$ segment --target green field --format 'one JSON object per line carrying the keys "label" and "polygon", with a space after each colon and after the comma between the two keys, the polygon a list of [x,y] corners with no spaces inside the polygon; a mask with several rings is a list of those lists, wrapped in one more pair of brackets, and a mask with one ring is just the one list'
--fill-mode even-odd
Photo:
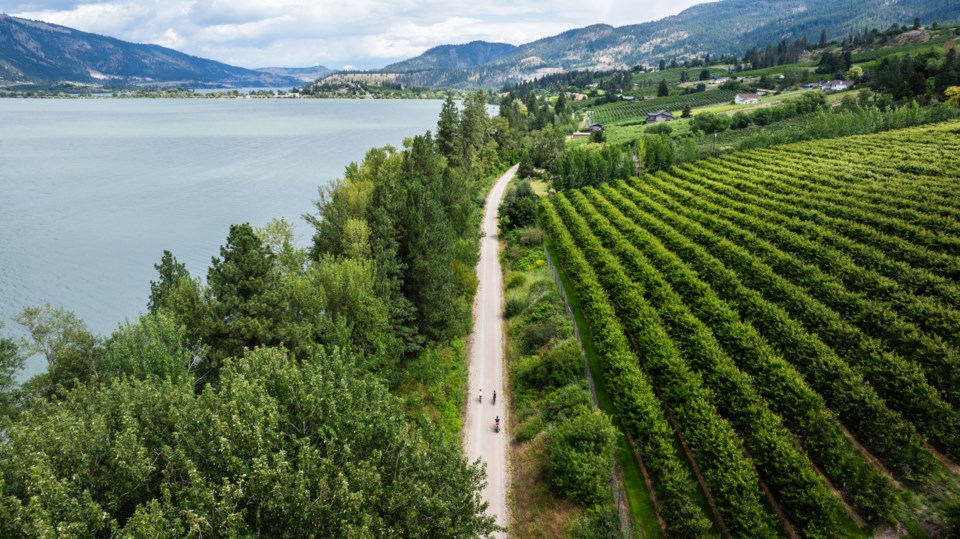
{"label": "green field", "polygon": [[[931,126],[736,153],[632,180],[564,192],[543,201],[541,219],[581,305],[619,421],[632,436],[654,482],[659,508],[671,535],[691,535],[705,516],[720,515],[715,525],[732,537],[768,537],[780,535],[865,537],[887,524],[919,530],[915,522],[939,522],[943,500],[956,499],[959,479],[937,459],[960,460],[960,197],[960,121]],[[703,515],[683,465],[684,455],[667,447],[674,436],[683,441],[713,510]]]}
{"label": "green field", "polygon": [[618,102],[598,106],[590,111],[590,117],[595,122],[605,124],[645,123],[647,114],[659,110],[665,110],[677,113],[687,105],[694,108],[728,102],[732,102],[736,92],[727,90],[713,90],[709,91],[675,96],[671,96],[636,102]]}
{"label": "green field", "polygon": [[683,67],[671,68],[660,71],[656,71],[633,74],[633,81],[636,86],[643,87],[651,87],[655,89],[657,84],[663,79],[669,84],[675,84],[680,82],[682,72],[686,71],[690,80],[696,82],[703,69],[709,69],[712,77],[721,77],[728,76],[727,66],[713,66],[708,68],[700,67],[691,67],[687,68]]}

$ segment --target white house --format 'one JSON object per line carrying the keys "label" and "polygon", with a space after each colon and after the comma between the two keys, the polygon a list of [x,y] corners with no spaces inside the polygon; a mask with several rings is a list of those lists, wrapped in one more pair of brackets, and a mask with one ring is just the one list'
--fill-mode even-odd
{"label": "white house", "polygon": [[756,93],[739,93],[735,95],[734,104],[755,104],[759,102],[760,95]]}
{"label": "white house", "polygon": [[822,88],[826,90],[837,91],[845,90],[853,87],[855,83],[852,81],[835,80],[831,80],[822,85]]}

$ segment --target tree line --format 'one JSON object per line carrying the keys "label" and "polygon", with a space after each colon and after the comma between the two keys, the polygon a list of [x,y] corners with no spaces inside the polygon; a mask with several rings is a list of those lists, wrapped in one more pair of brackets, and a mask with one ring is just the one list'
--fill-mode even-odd
{"label": "tree line", "polygon": [[[94,335],[73,313],[50,305],[25,309],[16,318],[30,336],[25,342],[0,338],[0,536],[218,535],[471,537],[497,529],[480,497],[484,470],[464,460],[459,443],[458,380],[463,340],[469,329],[483,196],[491,176],[531,148],[525,130],[540,121],[528,109],[515,117],[488,115],[486,95],[476,92],[459,105],[447,99],[435,132],[409,138],[401,148],[376,148],[346,169],[343,178],[320,190],[315,213],[306,217],[315,230],[309,248],[296,246],[291,225],[282,219],[257,229],[246,223],[231,226],[225,242],[201,281],[169,252],[162,253],[144,314],[107,336]],[[25,356],[34,352],[46,357],[48,370],[18,386],[13,379]]]}

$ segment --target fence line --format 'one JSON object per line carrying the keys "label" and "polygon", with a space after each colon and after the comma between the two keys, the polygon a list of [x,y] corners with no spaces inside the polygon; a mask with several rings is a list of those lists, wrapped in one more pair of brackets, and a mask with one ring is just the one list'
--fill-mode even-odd
{"label": "fence line", "polygon": [[[569,318],[573,326],[573,330],[584,359],[584,368],[594,406],[599,409],[599,402],[597,397],[596,388],[583,340],[565,288],[556,266],[545,243],[543,249],[548,268],[553,277]],[[614,495],[621,529],[628,539],[633,539],[633,535],[626,494],[623,488],[622,473],[619,463],[615,461],[615,472],[611,484]],[[633,445],[632,440],[628,438],[629,443]]]}

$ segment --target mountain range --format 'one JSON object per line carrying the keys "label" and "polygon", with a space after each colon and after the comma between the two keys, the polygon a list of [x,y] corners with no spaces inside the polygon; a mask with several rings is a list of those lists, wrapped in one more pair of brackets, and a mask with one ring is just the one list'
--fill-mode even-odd
{"label": "mountain range", "polygon": [[20,82],[49,84],[65,81],[111,85],[173,85],[250,87],[297,86],[325,77],[331,82],[365,80],[424,87],[492,88],[553,73],[579,69],[599,70],[656,64],[660,60],[681,59],[708,54],[742,54],[749,48],[803,36],[815,43],[823,30],[831,40],[865,29],[886,29],[891,23],[910,24],[917,18],[926,23],[960,20],[960,0],[724,0],[692,6],[679,14],[656,21],[616,27],[604,23],[571,30],[519,46],[481,41],[433,47],[421,55],[372,72],[334,73],[322,66],[306,68],[275,67],[250,70],[192,56],[157,45],[136,44],[47,23],[0,15],[0,86]]}
{"label": "mountain range", "polygon": [[382,71],[396,73],[442,69],[452,69],[476,67],[490,62],[509,53],[516,51],[518,47],[510,44],[479,41],[474,41],[469,43],[460,45],[443,45],[431,48],[417,57],[386,66]]}
{"label": "mountain range", "polygon": [[[429,50],[419,57],[386,67],[381,72],[405,73],[396,82],[427,86],[496,87],[505,83],[562,71],[578,69],[598,70],[655,64],[661,59],[681,59],[693,56],[732,54],[741,55],[752,46],[764,47],[769,43],[805,36],[815,43],[823,29],[831,40],[865,29],[885,29],[893,23],[912,24],[916,17],[925,23],[954,21],[960,19],[960,3],[956,0],[780,0],[723,0],[693,6],[676,15],[656,21],[618,27],[602,24],[571,30],[510,49],[500,48],[501,54],[482,63],[442,66],[435,59],[445,50],[442,46]],[[490,43],[474,42],[455,49],[458,58],[483,57],[479,52],[489,50]],[[414,66],[424,66],[421,71],[415,72]]]}
{"label": "mountain range", "polygon": [[310,83],[333,73],[336,71],[321,65],[316,66],[303,68],[279,67],[268,67],[256,68],[255,71],[274,74],[281,76],[294,78],[306,83]]}
{"label": "mountain range", "polygon": [[0,14],[0,84],[8,85],[17,83],[54,84],[65,82],[95,84],[104,86],[125,85],[176,85],[198,87],[283,87],[302,86],[306,81],[295,74],[251,70],[189,55],[157,45],[131,43],[110,37],[83,32],[62,26]]}

